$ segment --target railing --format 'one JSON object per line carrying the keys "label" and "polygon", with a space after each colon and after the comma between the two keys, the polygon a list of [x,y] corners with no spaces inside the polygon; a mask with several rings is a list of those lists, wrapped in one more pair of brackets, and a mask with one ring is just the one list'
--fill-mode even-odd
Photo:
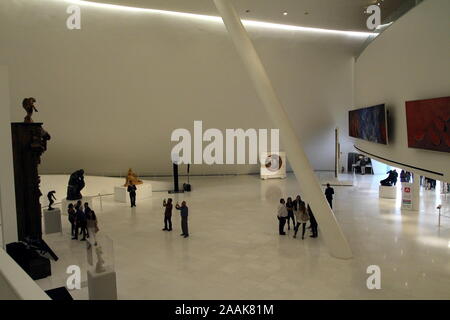
{"label": "railing", "polygon": [[[106,196],[110,196],[114,195],[113,193],[103,194],[99,193],[97,195],[89,196],[89,197],[95,198],[99,198],[100,202],[100,211],[103,211],[103,205],[102,198]],[[52,204],[52,206],[57,205],[59,205],[63,202],[56,202]],[[48,208],[48,205],[44,205],[46,206],[41,206],[41,209]],[[61,214],[64,214],[65,212],[65,210],[62,210]]]}

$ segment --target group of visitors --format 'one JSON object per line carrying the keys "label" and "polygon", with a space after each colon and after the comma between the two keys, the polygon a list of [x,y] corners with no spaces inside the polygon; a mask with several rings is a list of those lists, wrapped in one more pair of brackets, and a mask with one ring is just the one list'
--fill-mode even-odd
{"label": "group of visitors", "polygon": [[[181,221],[181,227],[183,233],[179,234],[185,238],[189,237],[188,224],[188,208],[186,204],[186,201],[182,201],[181,206],[176,202],[175,208],[180,211]],[[172,231],[172,212],[173,206],[172,199],[170,198],[166,201],[164,198],[163,203],[163,207],[165,208],[164,213],[164,226],[163,231]]]}
{"label": "group of visitors", "polygon": [[403,182],[410,183],[411,181],[412,174],[410,172],[403,170],[401,170],[400,177],[400,181]]}
{"label": "group of visitors", "polygon": [[279,221],[279,235],[286,235],[284,229],[287,221],[288,226],[288,230],[290,230],[290,222],[292,219],[292,226],[295,232],[293,237],[296,238],[299,230],[300,226],[302,226],[302,239],[304,239],[306,229],[306,225],[309,220],[312,238],[316,238],[318,235],[318,225],[310,206],[305,204],[305,202],[301,198],[299,194],[293,202],[292,197],[288,197],[286,203],[284,199],[280,199],[280,203],[278,207],[277,213],[277,217]]}
{"label": "group of visitors", "polygon": [[71,235],[73,240],[78,240],[78,235],[83,235],[83,238],[79,241],[86,241],[86,238],[89,238],[91,243],[94,243],[96,246],[96,239],[95,235],[99,230],[96,215],[94,211],[90,208],[87,202],[83,206],[82,201],[78,200],[75,206],[71,203],[69,204],[68,209],[68,218],[71,225]]}
{"label": "group of visitors", "polygon": [[424,178],[424,184],[423,184],[426,190],[435,190],[436,188],[436,180],[434,179],[429,178],[425,177]]}

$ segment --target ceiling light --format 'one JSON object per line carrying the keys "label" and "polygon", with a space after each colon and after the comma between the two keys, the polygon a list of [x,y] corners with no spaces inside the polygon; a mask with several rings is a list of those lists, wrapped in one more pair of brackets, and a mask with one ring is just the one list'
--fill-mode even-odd
{"label": "ceiling light", "polygon": [[[78,5],[84,5],[103,9],[107,9],[131,12],[140,13],[149,13],[172,16],[182,17],[218,23],[223,23],[222,17],[217,16],[213,16],[189,13],[155,9],[145,8],[141,8],[119,5],[100,3],[92,1],[82,0],[65,0],[66,2]],[[336,30],[310,27],[305,27],[292,25],[280,24],[257,21],[242,19],[243,26],[262,28],[277,30],[294,31],[324,34],[331,34],[356,37],[361,38],[366,38],[370,36],[377,36],[378,33],[355,31]]]}
{"label": "ceiling light", "polygon": [[288,12],[284,11],[286,12],[283,12],[283,15],[286,16],[288,15]]}

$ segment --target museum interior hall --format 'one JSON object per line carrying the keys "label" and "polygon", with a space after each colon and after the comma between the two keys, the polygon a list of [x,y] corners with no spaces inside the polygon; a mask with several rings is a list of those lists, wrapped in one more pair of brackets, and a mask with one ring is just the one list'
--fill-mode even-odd
{"label": "museum interior hall", "polygon": [[450,0],[1,0],[0,5],[0,294],[2,300],[450,300]]}

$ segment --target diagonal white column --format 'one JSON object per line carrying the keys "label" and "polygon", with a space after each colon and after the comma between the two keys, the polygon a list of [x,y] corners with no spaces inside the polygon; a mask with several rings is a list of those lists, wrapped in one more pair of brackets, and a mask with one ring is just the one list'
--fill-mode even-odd
{"label": "diagonal white column", "polygon": [[303,196],[309,203],[313,211],[320,228],[322,236],[328,248],[331,255],[338,258],[347,259],[352,257],[352,253],[344,235],[337,222],[323,194],[322,190],[300,142],[293,129],[287,115],[276,94],[259,57],[247,33],[230,0],[213,0],[224,22],[230,36],[246,68],[260,99],[273,122],[280,130],[280,135],[286,149],[289,150],[288,157],[298,182],[304,185]]}

